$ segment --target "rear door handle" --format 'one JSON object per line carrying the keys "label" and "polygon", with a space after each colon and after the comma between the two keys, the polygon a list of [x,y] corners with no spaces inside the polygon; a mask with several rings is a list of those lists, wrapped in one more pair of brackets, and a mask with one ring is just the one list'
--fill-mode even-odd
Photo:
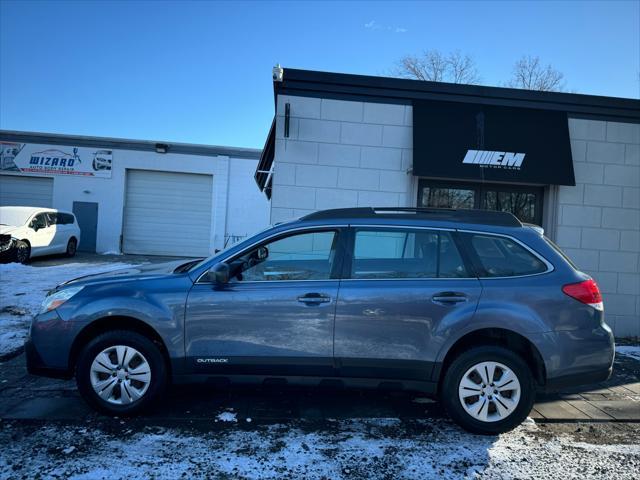
{"label": "rear door handle", "polygon": [[317,293],[308,293],[304,295],[297,298],[298,302],[304,303],[308,305],[315,305],[323,303],[331,302],[331,298],[329,295]]}
{"label": "rear door handle", "polygon": [[467,297],[465,294],[457,292],[440,292],[432,296],[432,301],[436,303],[447,304],[452,305],[450,304],[455,304],[465,302],[469,299]]}

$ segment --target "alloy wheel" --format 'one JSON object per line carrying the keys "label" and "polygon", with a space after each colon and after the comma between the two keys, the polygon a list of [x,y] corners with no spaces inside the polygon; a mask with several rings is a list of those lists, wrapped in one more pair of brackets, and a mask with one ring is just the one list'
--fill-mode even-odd
{"label": "alloy wheel", "polygon": [[459,399],[464,409],[472,418],[484,422],[494,422],[502,420],[509,416],[515,410],[519,403],[521,394],[521,386],[518,378],[512,369],[501,363],[488,361],[479,363],[468,369],[461,379],[458,388]]}
{"label": "alloy wheel", "polygon": [[26,244],[22,244],[17,247],[16,252],[16,260],[20,263],[25,263],[29,258],[29,248]]}
{"label": "alloy wheel", "polygon": [[148,390],[151,380],[151,368],[144,355],[133,347],[121,345],[117,345],[106,348],[96,356],[91,365],[90,374],[91,385],[98,396],[108,403],[119,405],[128,405],[142,398]]}

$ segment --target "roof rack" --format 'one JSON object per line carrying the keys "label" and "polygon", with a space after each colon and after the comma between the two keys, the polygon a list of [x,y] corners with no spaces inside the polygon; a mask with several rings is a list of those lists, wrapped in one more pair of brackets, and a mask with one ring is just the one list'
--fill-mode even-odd
{"label": "roof rack", "polygon": [[522,223],[511,213],[497,211],[473,209],[418,208],[398,207],[364,207],[360,208],[348,208],[324,210],[311,213],[301,218],[301,220],[315,220],[338,219],[396,218],[404,216],[413,220],[417,219],[442,221],[458,223],[486,224],[490,225],[512,227],[522,227]]}

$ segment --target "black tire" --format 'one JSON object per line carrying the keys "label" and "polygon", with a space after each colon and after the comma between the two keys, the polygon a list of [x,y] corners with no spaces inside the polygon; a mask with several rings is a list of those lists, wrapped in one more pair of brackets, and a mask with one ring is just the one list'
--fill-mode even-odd
{"label": "black tire", "polygon": [[18,263],[26,264],[29,263],[30,257],[30,253],[31,249],[29,244],[24,241],[20,240],[16,242],[15,258]]}
{"label": "black tire", "polygon": [[[509,431],[521,424],[527,417],[532,409],[535,397],[535,386],[533,377],[529,368],[526,363],[519,355],[508,349],[498,346],[480,346],[471,349],[461,354],[452,361],[444,375],[441,392],[441,400],[450,417],[464,429],[473,433],[488,435],[493,435]],[[498,362],[509,368],[516,376],[520,384],[520,399],[514,410],[503,419],[492,422],[483,421],[475,418],[465,410],[459,397],[458,388],[465,373],[475,365],[482,362]]]}
{"label": "black tire", "polygon": [[65,254],[68,257],[73,257],[76,255],[77,247],[77,240],[74,238],[70,238],[68,242]]}
{"label": "black tire", "polygon": [[[80,393],[85,401],[96,410],[107,415],[133,415],[149,409],[164,391],[167,384],[167,370],[164,358],[158,346],[145,336],[131,331],[116,330],[101,334],[88,343],[80,352],[76,366],[76,382]],[[108,402],[99,396],[93,388],[91,380],[91,366],[96,356],[106,349],[117,345],[121,345],[134,348],[144,356],[150,366],[151,376],[148,388],[142,397],[131,403],[120,405]]]}

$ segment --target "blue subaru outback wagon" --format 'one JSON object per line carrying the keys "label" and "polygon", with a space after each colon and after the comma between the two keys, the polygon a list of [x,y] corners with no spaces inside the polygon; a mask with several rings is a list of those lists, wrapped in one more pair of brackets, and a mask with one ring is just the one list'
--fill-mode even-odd
{"label": "blue subaru outback wagon", "polygon": [[31,326],[26,346],[28,368],[31,373],[64,378],[75,376],[81,396],[96,409],[111,414],[134,414],[147,408],[160,397],[168,382],[206,382],[217,376],[236,382],[261,382],[275,378],[310,386],[328,380],[352,387],[394,386],[438,395],[452,418],[469,431],[491,434],[506,431],[518,425],[530,412],[536,391],[603,381],[611,374],[614,351],[612,332],[604,321],[602,297],[594,280],[580,271],[539,229],[524,225],[509,213],[467,210],[358,208],[320,211],[291,222],[279,224],[207,259],[141,267],[71,280],[50,291]]}

